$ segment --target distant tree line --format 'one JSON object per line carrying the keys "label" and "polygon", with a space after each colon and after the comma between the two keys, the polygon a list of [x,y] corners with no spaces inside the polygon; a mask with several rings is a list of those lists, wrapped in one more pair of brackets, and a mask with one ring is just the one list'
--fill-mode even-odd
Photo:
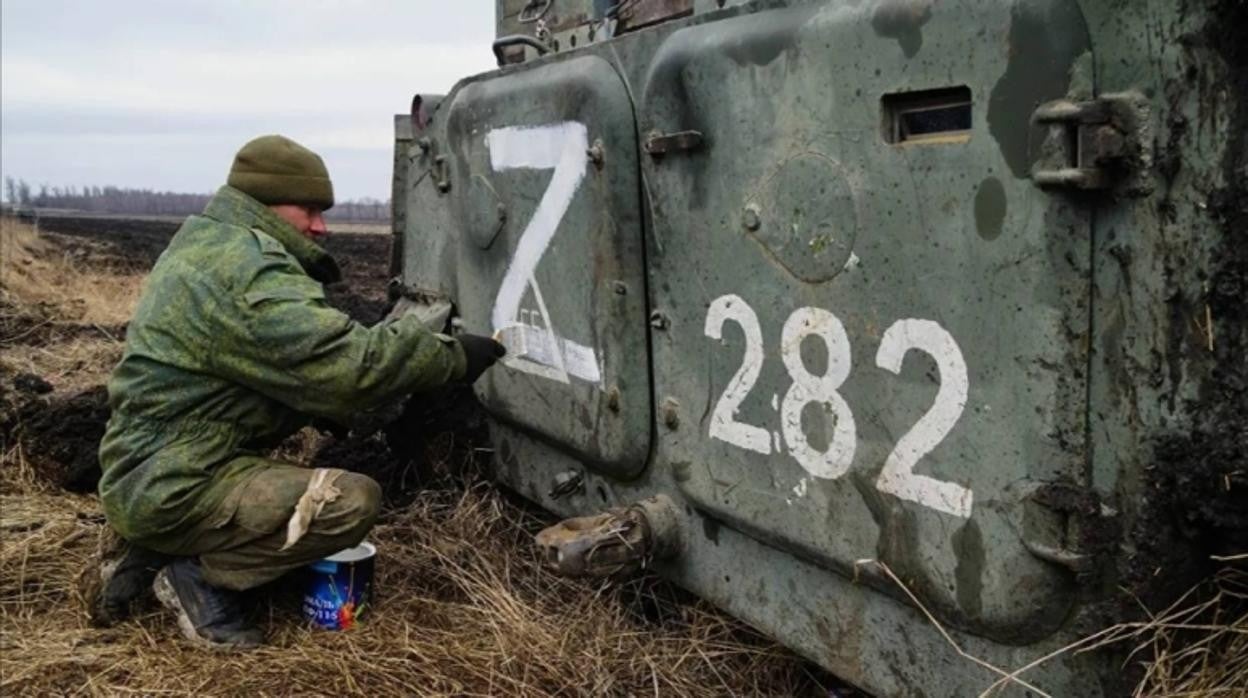
{"label": "distant tree line", "polygon": [[[170,192],[109,186],[63,187],[41,184],[34,188],[24,180],[6,176],[4,184],[5,199],[11,206],[41,209],[62,209],[85,212],[115,214],[183,216],[201,212],[212,195]],[[339,202],[325,215],[328,219],[337,221],[380,222],[389,221],[390,201],[368,197]]]}

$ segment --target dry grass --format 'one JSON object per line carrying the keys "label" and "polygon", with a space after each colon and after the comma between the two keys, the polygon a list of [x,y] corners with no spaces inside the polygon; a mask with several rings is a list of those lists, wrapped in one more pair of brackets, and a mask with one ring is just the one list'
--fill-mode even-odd
{"label": "dry grass", "polygon": [[[1102,642],[1131,643],[1132,656],[1145,673],[1135,696],[1248,696],[1248,571],[1241,567],[1225,567],[1211,579],[1160,613],[1151,615],[1144,623],[1117,626]],[[1248,560],[1246,553],[1237,557],[1241,563]]]}
{"label": "dry grass", "polygon": [[139,272],[126,274],[102,272],[91,268],[84,257],[91,253],[81,247],[79,254],[67,254],[28,225],[7,217],[0,217],[0,349],[0,368],[9,373],[32,373],[43,377],[59,388],[74,391],[102,383],[121,356],[124,325],[131,315],[140,293],[145,274]]}
{"label": "dry grass", "polygon": [[1217,696],[1248,696],[1248,571],[1242,564],[1248,560],[1248,553],[1214,560],[1225,565],[1159,613],[1142,607],[1143,620],[1116,624],[1086,637],[1011,672],[984,691],[981,696],[994,696],[1012,680],[1020,679],[1028,672],[1065,654],[1094,652],[1112,648],[1128,650],[1126,665],[1138,669],[1141,677],[1132,694],[1135,698],[1152,697],[1179,698]]}
{"label": "dry grass", "polygon": [[59,389],[75,391],[104,383],[113,368],[121,358],[124,345],[121,341],[107,338],[78,337],[52,347],[23,345],[6,348],[0,358],[0,363],[11,373],[32,373],[41,376]]}
{"label": "dry grass", "polygon": [[124,324],[130,318],[141,291],[143,275],[135,273],[118,274],[101,272],[90,268],[83,258],[91,252],[85,249],[76,254],[63,253],[53,244],[39,235],[33,226],[0,216],[0,299],[9,304],[44,310],[45,319],[54,322],[69,322],[106,327]]}
{"label": "dry grass", "polygon": [[1159,614],[1141,606],[1143,620],[1112,625],[1009,672],[966,652],[951,636],[911,590],[886,564],[870,559],[859,560],[854,567],[873,566],[882,572],[902,591],[961,657],[998,675],[998,679],[979,694],[979,698],[990,698],[1010,689],[1026,688],[1027,694],[1051,698],[1050,694],[1027,682],[1029,672],[1069,654],[1128,648],[1125,665],[1134,665],[1141,677],[1132,693],[1135,698],[1160,697],[1248,696],[1248,571],[1241,564],[1248,561],[1248,553],[1212,560],[1226,566],[1196,585]]}
{"label": "dry grass", "polygon": [[[38,489],[0,496],[0,533],[0,694],[145,694],[281,695],[296,694],[442,695],[654,695],[798,694],[813,687],[802,662],[701,602],[691,601],[654,580],[595,586],[556,578],[538,567],[529,553],[529,534],[541,523],[489,486],[481,485],[425,491],[411,506],[387,513],[370,537],[379,546],[378,599],[369,617],[353,631],[338,634],[308,629],[297,616],[298,595],[275,589],[259,600],[259,610],[271,644],[247,655],[214,655],[182,644],[172,620],[158,610],[109,630],[91,629],[77,608],[73,579],[90,558],[103,523],[95,500]],[[21,472],[20,453],[10,452],[1,466],[11,493],[13,475]]]}

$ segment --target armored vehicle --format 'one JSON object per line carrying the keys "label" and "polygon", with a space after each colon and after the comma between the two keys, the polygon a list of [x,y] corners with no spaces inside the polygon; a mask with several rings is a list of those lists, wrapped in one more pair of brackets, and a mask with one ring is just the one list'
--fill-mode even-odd
{"label": "armored vehicle", "polygon": [[988,0],[497,0],[496,71],[462,79],[447,96],[420,94],[396,121],[394,293],[460,330],[502,336],[511,354],[475,387],[490,424],[498,480],[569,520],[538,537],[552,567],[571,574],[611,573],[645,564],[876,695],[973,696],[994,685],[1006,695],[1118,695],[1125,681],[1120,654],[1058,650],[1139,608],[1171,599],[1218,554],[1245,550],[1246,342],[1245,143],[1248,91],[1240,31],[1248,19],[1244,3],[1228,1]]}

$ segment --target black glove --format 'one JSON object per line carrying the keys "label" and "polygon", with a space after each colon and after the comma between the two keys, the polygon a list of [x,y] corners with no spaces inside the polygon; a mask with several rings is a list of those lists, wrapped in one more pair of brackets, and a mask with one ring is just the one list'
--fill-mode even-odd
{"label": "black glove", "polygon": [[469,383],[475,382],[481,375],[487,369],[506,354],[506,348],[502,344],[487,336],[467,334],[462,334],[456,338],[463,349],[466,359],[466,369],[462,381]]}

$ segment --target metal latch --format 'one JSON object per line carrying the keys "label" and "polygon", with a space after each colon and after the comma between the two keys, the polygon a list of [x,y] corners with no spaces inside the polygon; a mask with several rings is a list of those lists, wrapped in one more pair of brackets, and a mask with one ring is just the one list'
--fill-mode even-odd
{"label": "metal latch", "polygon": [[449,175],[449,167],[445,155],[435,155],[432,168],[432,174],[436,189],[441,193],[445,193],[449,191],[451,187]]}
{"label": "metal latch", "polygon": [[1132,170],[1138,161],[1139,150],[1138,131],[1138,95],[1131,93],[1110,94],[1088,101],[1057,100],[1041,105],[1032,115],[1032,124],[1048,128],[1048,133],[1032,171],[1032,181],[1040,187],[1091,190],[1107,189]]}
{"label": "metal latch", "polygon": [[666,134],[655,131],[649,133],[644,144],[644,148],[652,157],[658,157],[676,151],[689,151],[699,148],[703,142],[703,134],[695,130],[685,130]]}

